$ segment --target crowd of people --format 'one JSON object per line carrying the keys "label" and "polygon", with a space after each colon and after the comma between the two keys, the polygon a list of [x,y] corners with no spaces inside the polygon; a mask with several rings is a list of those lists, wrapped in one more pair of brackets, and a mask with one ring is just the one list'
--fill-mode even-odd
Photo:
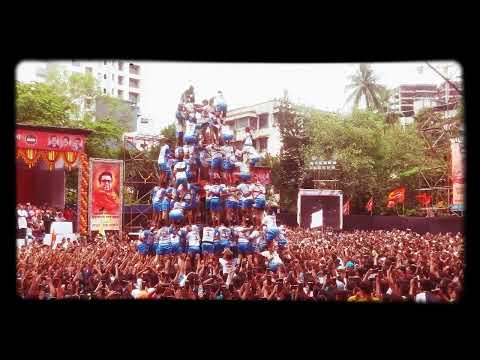
{"label": "crowd of people", "polygon": [[272,249],[240,256],[229,247],[219,254],[178,252],[161,255],[151,254],[143,255],[137,251],[137,242],[125,236],[121,239],[112,234],[102,241],[95,241],[82,237],[77,241],[67,242],[54,246],[31,243],[20,248],[17,254],[17,294],[24,299],[154,299],[261,300],[376,302],[450,303],[459,301],[462,295],[464,276],[464,243],[461,234],[419,234],[408,231],[369,231],[341,232],[286,228],[285,234],[289,241],[282,250],[274,243]]}
{"label": "crowd of people", "polygon": [[16,208],[17,226],[17,239],[23,239],[27,242],[44,239],[43,238],[46,233],[50,233],[50,226],[52,222],[61,221],[69,221],[75,223],[76,213],[74,209],[67,206],[63,208],[53,207],[45,203],[41,207],[30,203],[19,203]]}
{"label": "crowd of people", "polygon": [[[458,301],[462,295],[464,271],[464,243],[461,234],[419,234],[409,231],[358,231],[350,232],[322,231],[278,226],[276,218],[278,199],[251,171],[260,158],[253,145],[253,138],[248,127],[242,144],[233,144],[233,134],[225,123],[227,106],[221,92],[211,99],[196,105],[194,90],[192,85],[183,93],[176,114],[177,136],[175,145],[167,142],[161,147],[158,162],[160,174],[159,184],[152,191],[153,218],[146,223],[136,238],[111,234],[107,236],[81,237],[73,241],[67,239],[47,245],[33,241],[21,246],[17,253],[17,294],[24,299],[147,299],[258,300],[449,303]],[[68,217],[57,210],[19,205],[17,213],[21,224],[48,232],[48,220]]]}

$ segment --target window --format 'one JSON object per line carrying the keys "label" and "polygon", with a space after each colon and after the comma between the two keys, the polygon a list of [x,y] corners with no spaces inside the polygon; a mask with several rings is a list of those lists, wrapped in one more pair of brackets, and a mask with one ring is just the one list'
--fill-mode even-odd
{"label": "window", "polygon": [[134,103],[138,103],[139,99],[139,95],[135,93],[130,92],[129,95],[129,101],[133,102]]}
{"label": "window", "polygon": [[106,94],[106,90],[107,89],[103,88],[103,93]]}
{"label": "window", "polygon": [[115,81],[115,78],[113,73],[112,76],[112,81]]}
{"label": "window", "polygon": [[72,60],[72,65],[78,67],[80,66],[80,62],[78,61]]}
{"label": "window", "polygon": [[86,72],[87,73],[88,73],[92,74],[93,70],[91,67],[87,67],[85,68]]}
{"label": "window", "polygon": [[108,75],[104,74],[104,78],[106,81],[107,76]]}
{"label": "window", "polygon": [[118,97],[123,99],[123,90],[118,90]]}
{"label": "window", "polygon": [[248,127],[249,123],[249,118],[241,118],[236,120],[236,129],[244,128]]}
{"label": "window", "polygon": [[104,63],[104,65],[107,65],[108,61],[105,60]]}
{"label": "window", "polygon": [[129,86],[133,88],[139,88],[139,82],[140,84],[139,80],[131,78],[129,80]]}
{"label": "window", "polygon": [[118,64],[118,69],[121,71],[123,71],[123,65],[124,65],[123,61],[119,61]]}
{"label": "window", "polygon": [[255,117],[250,117],[249,120],[249,126],[252,130],[256,130],[257,128],[257,118]]}
{"label": "window", "polygon": [[266,114],[260,114],[259,117],[259,129],[268,128],[268,113],[264,113]]}
{"label": "window", "polygon": [[130,63],[129,68],[129,72],[130,74],[134,74],[139,75],[140,69],[141,68],[137,65],[132,64],[134,63]]}
{"label": "window", "polygon": [[123,85],[123,81],[124,77],[122,76],[118,76],[118,83],[119,85]]}
{"label": "window", "polygon": [[261,138],[257,139],[259,144],[259,150],[262,151],[266,151],[268,146],[268,138],[264,137],[266,138]]}

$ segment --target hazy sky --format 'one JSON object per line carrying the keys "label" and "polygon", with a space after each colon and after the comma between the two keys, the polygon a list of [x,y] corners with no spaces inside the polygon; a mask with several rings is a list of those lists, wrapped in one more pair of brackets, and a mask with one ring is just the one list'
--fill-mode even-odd
{"label": "hazy sky", "polygon": [[[215,95],[218,90],[223,91],[229,109],[267,101],[283,95],[283,89],[288,89],[291,100],[323,110],[346,112],[351,110],[353,104],[345,104],[348,94],[344,87],[349,83],[348,76],[354,73],[358,67],[356,63],[342,64],[276,64],[254,63],[204,63],[182,62],[142,62],[143,91],[141,112],[144,117],[153,119],[157,131],[172,122],[182,92],[191,80],[195,88],[197,102]],[[405,63],[374,63],[373,68],[378,77],[378,82],[390,88],[403,84],[420,83],[440,83],[444,80],[424,63],[418,62]],[[453,62],[431,62],[441,73],[446,74],[445,64],[452,65],[448,70],[450,78],[461,74],[460,66]],[[26,79],[27,66],[18,69],[19,80]],[[418,67],[423,65],[423,72],[419,73]]]}

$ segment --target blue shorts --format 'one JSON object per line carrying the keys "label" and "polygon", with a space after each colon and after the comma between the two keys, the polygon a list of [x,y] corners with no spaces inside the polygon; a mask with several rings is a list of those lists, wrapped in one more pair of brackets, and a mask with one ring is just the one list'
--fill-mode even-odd
{"label": "blue shorts", "polygon": [[258,209],[265,209],[266,205],[266,201],[265,198],[261,198],[257,197],[255,200],[254,204],[253,206]]}
{"label": "blue shorts", "polygon": [[189,185],[188,184],[187,178],[182,178],[180,179],[176,179],[176,185],[177,187],[182,184],[185,186]]}
{"label": "blue shorts", "polygon": [[287,240],[285,239],[279,239],[277,242],[278,246],[280,249],[284,249],[287,245]]}
{"label": "blue shorts", "polygon": [[230,141],[234,139],[234,138],[233,134],[223,134],[223,140],[226,141]]}
{"label": "blue shorts", "polygon": [[189,245],[188,250],[188,254],[195,254],[200,253],[200,247],[198,246],[190,247]]}
{"label": "blue shorts", "polygon": [[274,240],[280,233],[279,229],[277,228],[269,228],[271,229],[267,229],[266,234],[266,238],[267,242],[270,242]]}
{"label": "blue shorts", "polygon": [[213,158],[211,162],[211,168],[215,170],[222,170],[222,165],[223,161],[222,158]]}
{"label": "blue shorts", "polygon": [[220,104],[219,104],[215,107],[216,111],[221,112],[226,112],[227,110],[227,105],[223,103],[222,103]]}
{"label": "blue shorts", "polygon": [[165,172],[169,174],[171,174],[171,168],[165,163],[160,163],[159,165],[158,163],[159,169],[160,171]]}
{"label": "blue shorts", "polygon": [[239,175],[242,180],[247,181],[251,179],[251,174],[249,173],[242,173]]}
{"label": "blue shorts", "polygon": [[154,213],[159,213],[163,211],[162,206],[162,201],[155,201],[157,202],[153,202],[153,207]]}
{"label": "blue shorts", "polygon": [[161,203],[161,211],[169,211],[170,209],[170,201],[167,199],[163,199]]}
{"label": "blue shorts", "polygon": [[147,255],[152,249],[153,251],[153,245],[151,245],[141,242],[137,247],[137,249],[141,255]]}
{"label": "blue shorts", "polygon": [[272,272],[276,272],[280,264],[272,261],[270,261],[268,265],[268,269],[272,271]]}
{"label": "blue shorts", "polygon": [[177,221],[181,221],[185,218],[184,217],[182,210],[176,209],[170,211],[169,216],[170,220]]}
{"label": "blue shorts", "polygon": [[223,162],[222,167],[224,171],[234,170],[235,166],[234,163],[233,163],[229,160],[223,160]]}
{"label": "blue shorts", "polygon": [[191,171],[187,171],[186,173],[187,179],[187,181],[191,181],[193,178],[193,173]]}
{"label": "blue shorts", "polygon": [[171,243],[171,253],[174,254],[178,254],[183,252],[183,249],[180,243]]}
{"label": "blue shorts", "polygon": [[211,212],[212,211],[217,212],[221,211],[222,207],[222,205],[220,199],[221,198],[216,197],[212,197],[210,200],[209,204]]}
{"label": "blue shorts", "polygon": [[185,135],[184,138],[184,142],[188,145],[193,145],[197,144],[198,138],[197,140],[197,136],[193,135]]}
{"label": "blue shorts", "polygon": [[209,242],[202,242],[201,247],[203,253],[207,253],[212,254],[214,253],[214,244]]}
{"label": "blue shorts", "polygon": [[243,209],[247,209],[252,207],[254,202],[253,199],[245,199],[240,201],[241,203],[241,208]]}
{"label": "blue shorts", "polygon": [[170,243],[164,244],[165,243],[160,244],[159,242],[156,247],[156,254],[159,255],[167,255],[171,253],[172,252],[172,248]]}
{"label": "blue shorts", "polygon": [[215,246],[215,252],[220,252],[227,248],[229,248],[229,241],[225,239],[220,239],[220,241],[219,241],[214,244]]}
{"label": "blue shorts", "polygon": [[226,207],[230,209],[236,209],[240,208],[239,203],[238,201],[228,200],[226,200]]}
{"label": "blue shorts", "polygon": [[248,243],[238,243],[238,251],[243,254],[248,254],[252,253],[252,249],[253,250],[251,245],[248,241]]}

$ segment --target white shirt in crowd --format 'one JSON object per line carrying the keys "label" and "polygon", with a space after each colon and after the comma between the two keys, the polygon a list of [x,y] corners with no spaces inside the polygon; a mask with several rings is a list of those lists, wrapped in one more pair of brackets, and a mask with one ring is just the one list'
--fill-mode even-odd
{"label": "white shirt in crowd", "polygon": [[186,238],[189,246],[192,247],[192,246],[197,247],[201,246],[200,245],[200,240],[198,232],[194,231],[189,231]]}
{"label": "white shirt in crowd", "polygon": [[202,242],[206,242],[213,243],[214,239],[214,234],[215,230],[211,227],[204,227],[203,230],[203,235]]}
{"label": "white shirt in crowd", "polygon": [[26,229],[27,227],[27,221],[26,219],[28,215],[27,211],[19,209],[17,212],[18,220],[18,228],[21,229]]}
{"label": "white shirt in crowd", "polygon": [[169,149],[169,145],[166,144],[162,146],[159,154],[158,163],[161,164],[166,163],[167,161],[167,157],[166,159],[167,152]]}
{"label": "white shirt in crowd", "polygon": [[235,268],[237,260],[238,259],[234,258],[230,261],[228,261],[220,257],[219,262],[222,266],[222,270],[224,274],[227,274],[233,272]]}
{"label": "white shirt in crowd", "polygon": [[276,219],[277,218],[273,215],[267,215],[263,218],[262,223],[262,224],[266,225],[267,229],[276,228],[277,228]]}

